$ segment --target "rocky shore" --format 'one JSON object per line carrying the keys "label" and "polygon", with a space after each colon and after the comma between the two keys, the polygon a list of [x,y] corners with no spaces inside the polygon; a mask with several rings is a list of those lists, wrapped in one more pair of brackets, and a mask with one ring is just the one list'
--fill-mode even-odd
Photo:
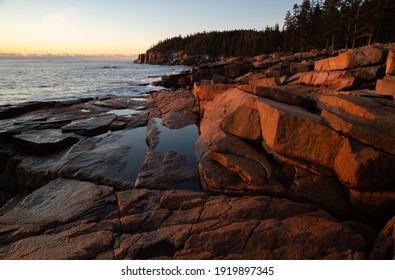
{"label": "rocky shore", "polygon": [[329,56],[325,53],[315,52],[286,56],[278,55],[228,59],[220,62],[204,64],[188,72],[163,78],[163,82],[174,89],[152,93],[149,97],[115,97],[67,102],[28,103],[0,108],[0,259],[395,259],[395,71],[394,50],[390,46],[374,45]]}
{"label": "rocky shore", "polygon": [[197,65],[204,63],[216,61],[217,58],[210,57],[206,55],[190,54],[184,51],[179,51],[175,52],[149,52],[142,54],[141,53],[133,63],[140,64],[148,64],[171,65],[186,65],[190,66]]}

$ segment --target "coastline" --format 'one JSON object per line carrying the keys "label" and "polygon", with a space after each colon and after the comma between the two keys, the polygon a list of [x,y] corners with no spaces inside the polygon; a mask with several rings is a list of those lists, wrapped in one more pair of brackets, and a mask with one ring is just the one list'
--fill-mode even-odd
{"label": "coastline", "polygon": [[[385,90],[381,95],[376,85],[392,79],[391,49],[376,45],[330,57],[317,52],[290,56],[261,56],[253,58],[240,58],[200,65],[194,70],[163,79],[172,90],[157,91],[146,98],[132,97],[110,97],[63,102],[41,103],[3,107],[0,113],[1,125],[0,138],[2,145],[0,156],[2,196],[11,200],[0,209],[0,259],[291,259],[392,259],[395,192],[393,170],[395,165],[394,136],[395,105],[392,94]],[[197,169],[187,165],[187,152],[176,152],[174,148],[161,149],[160,144],[170,131],[181,130],[177,138],[183,140],[182,130],[195,127],[199,132],[194,149],[197,159]],[[139,128],[144,128],[143,139],[146,151],[136,180],[125,180],[124,173],[136,160],[133,156],[135,145],[127,139]],[[333,69],[334,62],[359,61],[360,53],[380,52],[381,56],[365,55],[373,59],[345,69]],[[168,133],[160,126],[170,128]]]}

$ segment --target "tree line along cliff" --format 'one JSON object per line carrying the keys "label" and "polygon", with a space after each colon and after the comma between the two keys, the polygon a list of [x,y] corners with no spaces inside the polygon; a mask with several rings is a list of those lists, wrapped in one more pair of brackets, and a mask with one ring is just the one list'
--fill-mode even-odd
{"label": "tree line along cliff", "polygon": [[191,65],[217,59],[221,57],[242,56],[254,56],[264,53],[271,53],[280,51],[287,52],[302,52],[314,49],[344,49],[353,48],[378,42],[386,43],[395,41],[395,26],[392,19],[395,14],[395,0],[390,0],[304,0],[301,5],[295,4],[292,9],[286,13],[283,28],[277,24],[272,27],[268,26],[262,30],[241,30],[202,32],[185,36],[178,36],[160,41],[149,49],[136,60],[137,63],[168,64],[184,64]]}

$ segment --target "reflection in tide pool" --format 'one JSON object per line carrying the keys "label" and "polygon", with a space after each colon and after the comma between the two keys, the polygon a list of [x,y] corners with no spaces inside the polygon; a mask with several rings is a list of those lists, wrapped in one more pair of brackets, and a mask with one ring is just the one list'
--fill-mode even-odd
{"label": "reflection in tide pool", "polygon": [[188,166],[193,168],[197,168],[197,158],[195,152],[195,142],[199,136],[198,129],[196,125],[192,125],[179,129],[170,129],[165,126],[161,124],[161,119],[155,118],[157,127],[160,132],[159,137],[159,143],[155,149],[156,150],[162,153],[173,151],[177,153],[186,155],[186,162]]}
{"label": "reflection in tide pool", "polygon": [[134,182],[138,175],[141,170],[142,165],[145,159],[146,150],[147,150],[146,140],[145,140],[147,128],[145,127],[139,127],[141,128],[129,129],[117,132],[113,132],[121,136],[120,142],[127,145],[131,147],[128,157],[128,164],[121,173],[121,179],[126,181],[130,181]]}
{"label": "reflection in tide pool", "polygon": [[[190,168],[197,169],[197,159],[194,146],[195,142],[199,135],[198,130],[196,125],[192,125],[179,129],[170,129],[162,125],[161,124],[161,119],[155,119],[157,127],[160,132],[159,137],[159,143],[154,150],[163,154],[172,151],[178,154],[186,156],[186,165]],[[120,175],[122,180],[132,182],[134,183],[138,176],[142,168],[148,148],[146,142],[146,137],[147,127],[139,127],[141,128],[129,129],[121,131],[111,132],[121,137],[117,141],[130,147],[131,147],[128,155],[128,163],[122,171]],[[182,182],[185,188],[198,190],[200,188],[197,181]]]}

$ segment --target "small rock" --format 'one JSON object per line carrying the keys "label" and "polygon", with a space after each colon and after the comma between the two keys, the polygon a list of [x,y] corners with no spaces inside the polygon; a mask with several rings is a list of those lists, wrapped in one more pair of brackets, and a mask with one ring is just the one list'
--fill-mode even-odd
{"label": "small rock", "polygon": [[62,127],[62,131],[67,132],[74,132],[81,135],[86,136],[93,136],[97,135],[102,134],[108,131],[110,124],[116,119],[116,115],[105,115],[103,116],[93,117],[74,121],[69,124]]}
{"label": "small rock", "polygon": [[76,142],[77,142],[78,138],[72,133],[62,133],[62,131],[58,129],[48,129],[44,130],[38,130],[24,133],[14,136],[20,143],[23,147],[29,149],[33,150],[37,152],[50,152],[62,149]]}

